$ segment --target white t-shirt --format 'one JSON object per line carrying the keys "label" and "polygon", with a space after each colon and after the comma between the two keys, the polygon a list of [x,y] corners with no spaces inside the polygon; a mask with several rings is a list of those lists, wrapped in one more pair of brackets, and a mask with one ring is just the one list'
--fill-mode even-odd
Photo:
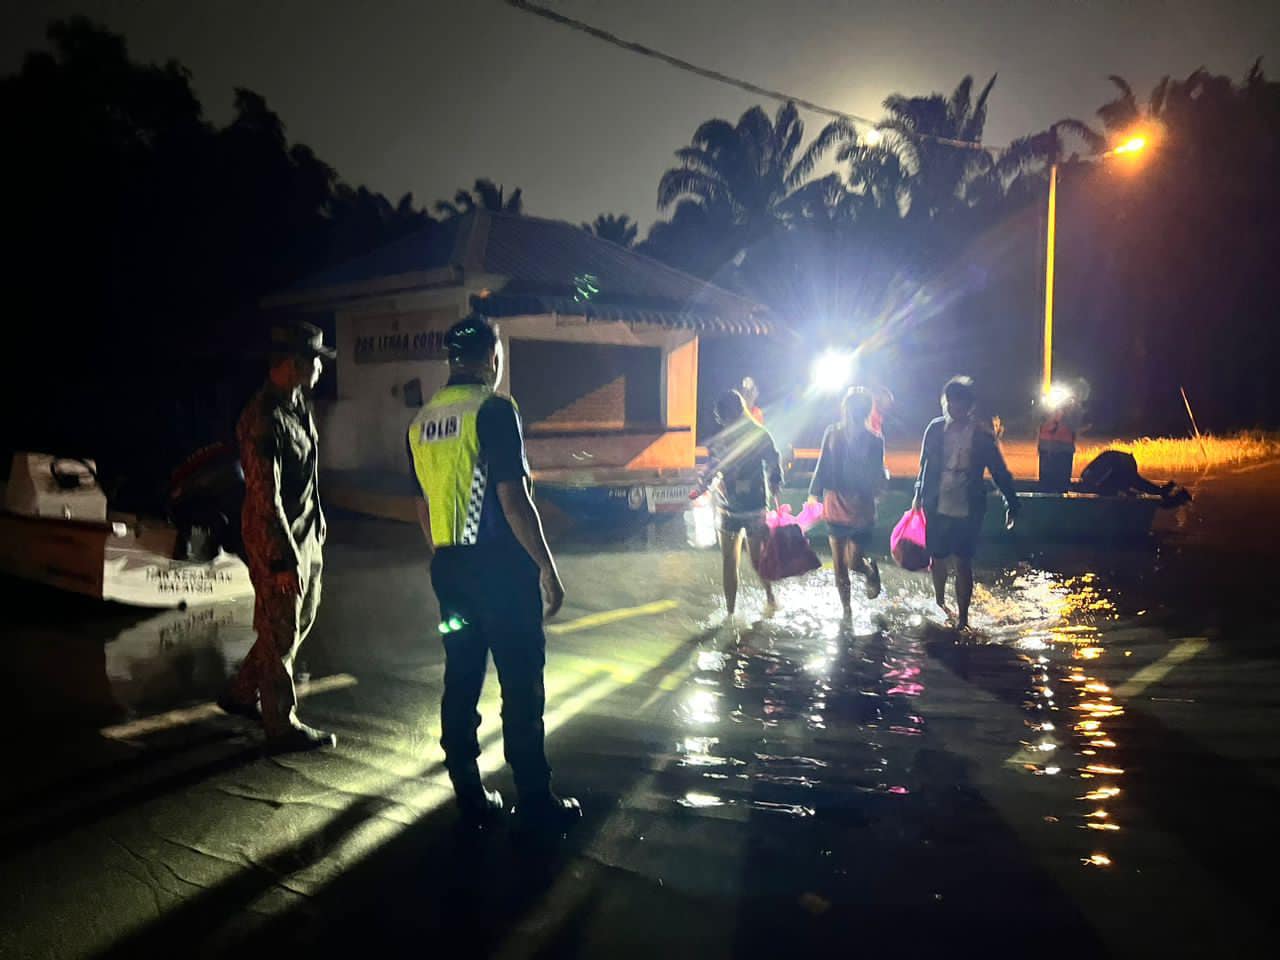
{"label": "white t-shirt", "polygon": [[970,512],[969,497],[969,474],[971,463],[975,423],[971,418],[963,421],[953,420],[946,423],[943,433],[942,452],[942,471],[939,491],[938,512],[943,515],[956,518],[967,518]]}

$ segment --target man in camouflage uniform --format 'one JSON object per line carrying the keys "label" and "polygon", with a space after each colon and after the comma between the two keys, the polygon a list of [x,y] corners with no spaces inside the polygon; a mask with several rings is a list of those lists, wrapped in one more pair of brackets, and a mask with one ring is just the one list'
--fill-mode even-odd
{"label": "man in camouflage uniform", "polygon": [[245,553],[255,591],[255,645],[217,703],[227,712],[261,720],[271,750],[279,752],[313,749],[336,744],[336,736],[302,724],[297,717],[292,663],[313,624],[321,595],[322,551],[327,525],[318,498],[317,433],[308,396],[321,374],[321,358],[334,359],[336,352],[324,345],[321,330],[307,323],[272,331],[272,355],[268,381],[244,409],[236,429],[246,484],[241,524]]}

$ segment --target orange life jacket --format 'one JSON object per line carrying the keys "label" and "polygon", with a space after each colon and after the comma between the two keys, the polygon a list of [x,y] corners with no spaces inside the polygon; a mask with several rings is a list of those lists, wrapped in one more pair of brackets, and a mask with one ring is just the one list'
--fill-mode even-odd
{"label": "orange life jacket", "polygon": [[1060,444],[1074,447],[1076,439],[1075,430],[1060,416],[1055,416],[1046,419],[1041,425],[1039,433],[1039,443],[1049,443]]}

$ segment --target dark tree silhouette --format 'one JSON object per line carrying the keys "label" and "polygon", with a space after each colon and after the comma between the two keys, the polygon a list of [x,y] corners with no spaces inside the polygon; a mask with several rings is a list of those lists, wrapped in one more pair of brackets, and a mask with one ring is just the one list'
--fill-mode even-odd
{"label": "dark tree silhouette", "polygon": [[637,239],[639,226],[627,215],[602,214],[597,216],[593,222],[581,224],[582,229],[601,239],[607,240],[629,249],[634,246]]}
{"label": "dark tree silhouette", "polygon": [[781,105],[772,121],[759,106],[746,111],[735,125],[723,120],[708,120],[695,131],[691,145],[675,152],[681,164],[663,173],[658,190],[658,208],[665,211],[688,201],[701,207],[707,220],[726,234],[735,236],[740,249],[764,238],[769,232],[824,208],[839,182],[834,176],[807,182],[827,146],[819,141],[796,158],[804,138],[804,125],[794,104]]}
{"label": "dark tree silhouette", "polygon": [[[3,358],[6,408],[32,410],[27,418],[6,418],[2,446],[87,453],[128,463],[133,471],[161,476],[175,460],[216,433],[234,410],[220,409],[215,399],[249,347],[265,336],[265,322],[254,316],[259,299],[334,261],[365,252],[428,222],[409,198],[394,206],[379,195],[341,183],[335,171],[304,145],[289,143],[283,121],[256,92],[236,90],[234,119],[221,129],[206,120],[185,68],[173,61],[158,65],[132,62],[122,38],[80,18],[52,23],[49,50],[29,54],[18,72],[0,79],[0,103],[12,180],[5,215],[10,236],[20,236],[10,262],[15,322]],[[58,374],[32,405],[24,371],[56,355]],[[154,430],[137,428],[142,410],[155,416]],[[58,330],[56,346],[47,339],[49,330]],[[239,403],[231,390],[225,405]]]}
{"label": "dark tree silhouette", "polygon": [[[920,137],[981,141],[992,81],[976,92],[968,77],[948,96],[890,95],[875,133],[831,123],[805,149],[804,173],[780,177],[769,152],[742,145],[765,143],[780,129],[757,109],[751,122],[703,124],[678,168],[663,175],[660,200],[679,201],[670,219],[655,223],[641,248],[672,264],[761,298],[795,331],[877,344],[896,360],[895,377],[929,383],[949,369],[979,370],[1007,419],[1030,411],[1043,292],[1044,211],[1049,163],[1060,165],[1056,347],[1060,371],[1094,380],[1093,415],[1100,428],[1148,431],[1185,427],[1178,386],[1191,388],[1206,419],[1220,427],[1280,422],[1280,386],[1268,371],[1279,340],[1273,320],[1280,282],[1267,260],[1280,244],[1280,145],[1280,88],[1255,64],[1241,83],[1200,70],[1181,81],[1165,77],[1143,101],[1117,76],[1118,97],[1098,110],[1102,132],[1072,118],[1017,140],[997,156]],[[810,163],[832,149],[841,173],[838,189],[812,190]],[[1096,158],[1137,129],[1151,144],[1139,157]],[[822,198],[796,211],[787,199],[796,194]],[[1220,388],[1226,370],[1239,388]],[[743,224],[766,224],[748,235]]]}
{"label": "dark tree silhouette", "polygon": [[482,178],[476,180],[471,191],[458,189],[452,201],[439,201],[435,206],[436,211],[446,218],[455,218],[477,209],[520,215],[523,211],[522,188],[516,188],[509,197],[504,197],[504,186],[494,184],[491,180]]}

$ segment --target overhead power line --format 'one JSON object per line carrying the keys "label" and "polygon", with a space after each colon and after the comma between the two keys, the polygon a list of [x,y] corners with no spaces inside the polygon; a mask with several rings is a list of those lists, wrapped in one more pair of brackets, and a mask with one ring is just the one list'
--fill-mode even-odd
{"label": "overhead power line", "polygon": [[[872,119],[822,105],[802,97],[769,88],[702,66],[633,41],[627,40],[607,31],[527,0],[504,0],[513,8],[570,28],[622,49],[663,62],[678,69],[764,97],[783,102],[792,102],[808,111],[872,128],[879,128],[878,122]],[[953,139],[925,133],[904,131],[895,129],[893,133],[909,138],[928,141],[957,148],[987,152],[1000,152],[998,148],[989,147],[975,141]]]}

